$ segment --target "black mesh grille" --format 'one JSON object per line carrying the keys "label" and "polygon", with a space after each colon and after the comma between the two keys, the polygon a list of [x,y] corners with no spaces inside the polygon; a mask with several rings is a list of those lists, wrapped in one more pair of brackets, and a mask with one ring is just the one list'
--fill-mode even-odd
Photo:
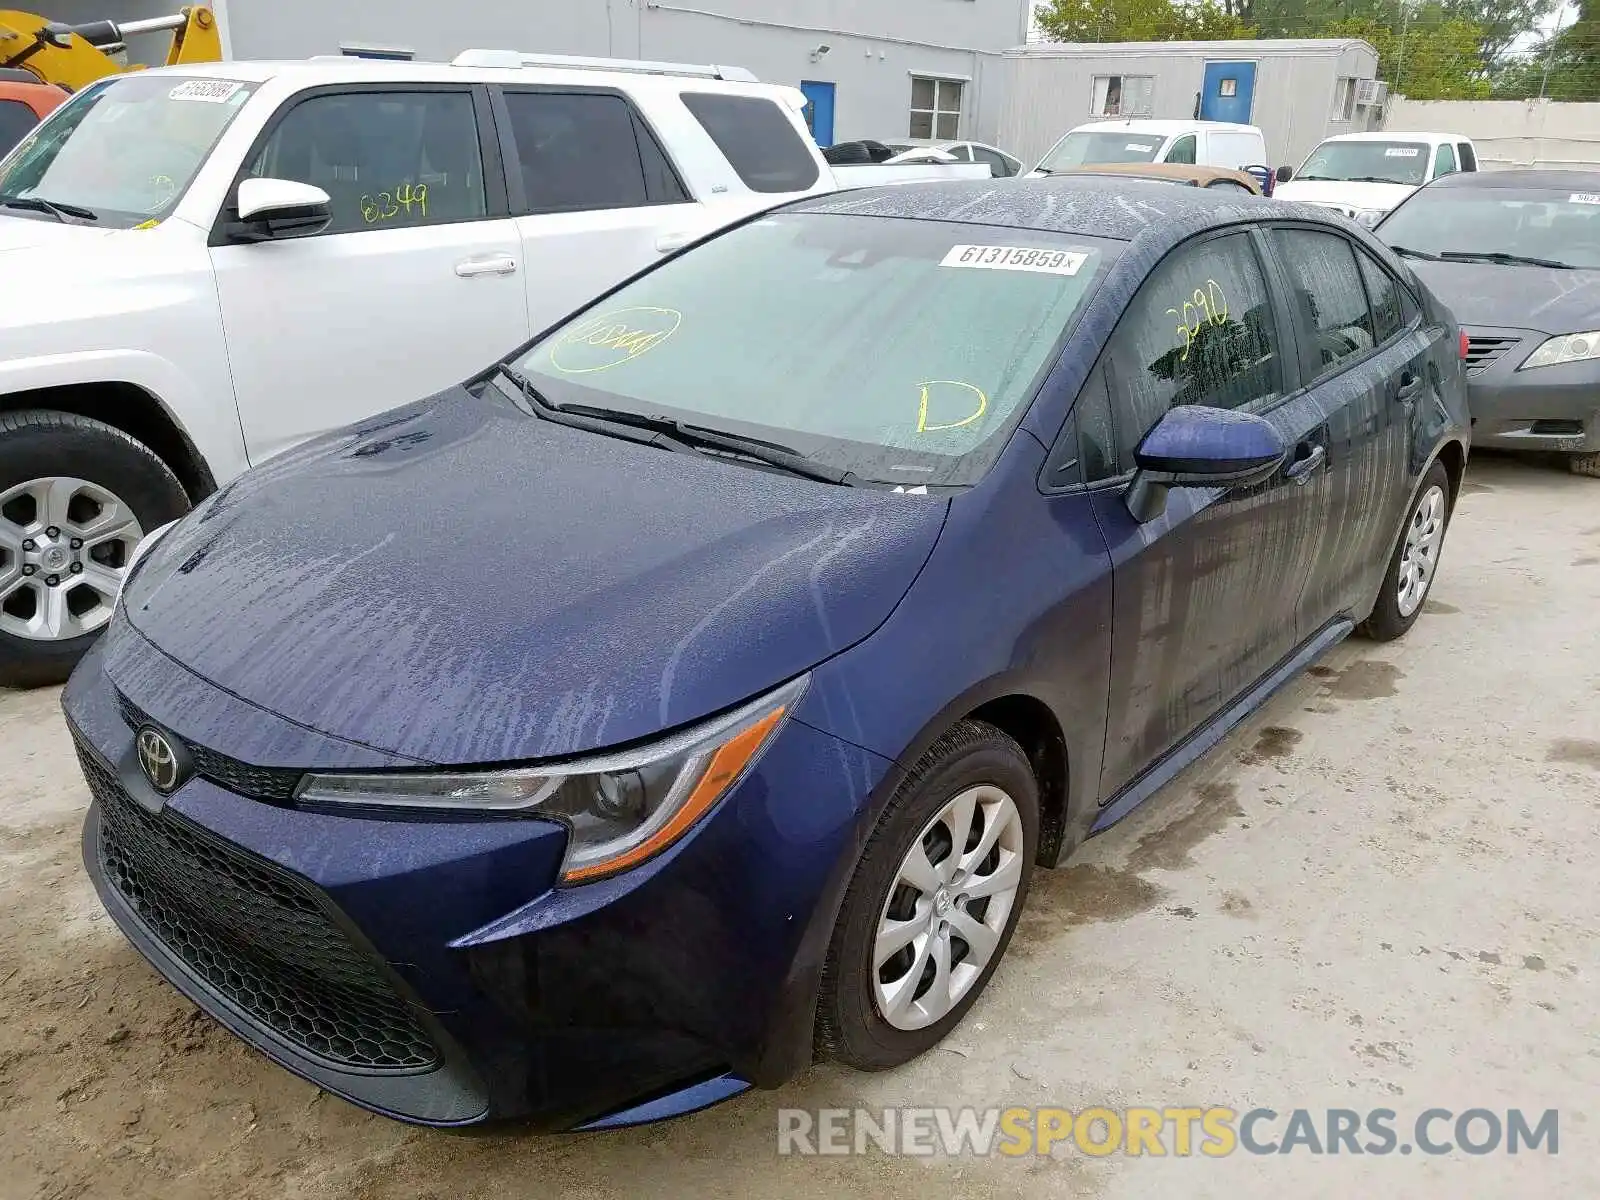
{"label": "black mesh grille", "polygon": [[[181,738],[198,775],[230,791],[250,798],[279,803],[290,800],[302,775],[298,770],[252,766]],[[119,692],[117,698],[120,712],[125,722],[134,730],[149,722],[149,717]]]}
{"label": "black mesh grille", "polygon": [[97,757],[80,745],[79,761],[100,809],[99,858],[108,879],[165,948],[250,1017],[302,1050],[336,1065],[382,1071],[418,1071],[438,1064],[437,1050],[410,1007],[396,993],[370,955],[357,949],[335,924],[327,901],[308,883],[207,832],[176,813],[151,814],[135,803]]}

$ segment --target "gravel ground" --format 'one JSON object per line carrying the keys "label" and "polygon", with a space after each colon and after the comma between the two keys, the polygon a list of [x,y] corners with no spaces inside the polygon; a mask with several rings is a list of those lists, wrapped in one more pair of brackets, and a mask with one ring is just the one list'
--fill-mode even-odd
{"label": "gravel ground", "polygon": [[[1347,641],[1208,758],[1060,871],[1040,875],[1007,962],[966,1023],[941,1047],[900,1071],[872,1076],[819,1067],[779,1094],[756,1093],[675,1123],[605,1135],[472,1139],[422,1132],[366,1115],[300,1082],[243,1048],[155,977],[99,912],[77,858],[85,791],[51,690],[0,696],[0,1197],[465,1198],[652,1194],[661,1198],[870,1192],[878,1200],[904,1196],[1259,1197],[1600,1196],[1600,992],[1600,863],[1595,834],[1600,791],[1600,482],[1486,454],[1474,461],[1428,613],[1406,639],[1383,647]],[[1057,1105],[1395,1108],[1402,1128],[1425,1108],[1560,1109],[1560,1154],[1419,1157],[1086,1157],[1075,1151],[1025,1159],[778,1158],[775,1108],[894,1105]]]}

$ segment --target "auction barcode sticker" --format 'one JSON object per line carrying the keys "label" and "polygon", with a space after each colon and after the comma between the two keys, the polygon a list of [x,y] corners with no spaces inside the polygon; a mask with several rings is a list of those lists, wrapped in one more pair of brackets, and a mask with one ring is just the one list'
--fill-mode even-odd
{"label": "auction barcode sticker", "polygon": [[1574,193],[1569,196],[1569,203],[1596,205],[1600,205],[1600,194],[1582,193]]}
{"label": "auction barcode sticker", "polygon": [[1419,153],[1418,149],[1414,147],[1390,147],[1385,150],[1385,157],[1402,157],[1406,158],[1417,157]]}
{"label": "auction barcode sticker", "polygon": [[1088,253],[1007,246],[955,245],[938,264],[944,266],[1075,275],[1087,260]]}
{"label": "auction barcode sticker", "polygon": [[221,103],[227,102],[243,85],[234,81],[193,79],[185,82],[172,89],[169,94],[169,99]]}

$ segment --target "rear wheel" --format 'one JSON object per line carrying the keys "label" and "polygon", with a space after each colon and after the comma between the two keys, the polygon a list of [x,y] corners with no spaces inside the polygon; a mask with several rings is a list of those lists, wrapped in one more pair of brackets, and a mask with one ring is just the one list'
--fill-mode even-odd
{"label": "rear wheel", "polygon": [[1358,632],[1372,640],[1387,641],[1403,636],[1419,617],[1436,575],[1450,516],[1450,487],[1448,475],[1443,464],[1436,462],[1429,469],[1398,539],[1373,612],[1358,627]]}
{"label": "rear wheel", "polygon": [[135,546],[144,533],[185,513],[190,503],[180,483],[155,453],[117,429],[89,418],[43,410],[28,410],[0,416],[0,685],[27,687],[63,681],[109,619],[120,583]]}
{"label": "rear wheel", "polygon": [[817,1022],[819,1053],[863,1070],[895,1067],[928,1050],[956,1026],[980,994],[1004,954],[1027,894],[1038,837],[1038,788],[1026,756],[1017,742],[988,724],[964,720],[929,749],[895,794],[867,845],[848,890],[825,962]]}

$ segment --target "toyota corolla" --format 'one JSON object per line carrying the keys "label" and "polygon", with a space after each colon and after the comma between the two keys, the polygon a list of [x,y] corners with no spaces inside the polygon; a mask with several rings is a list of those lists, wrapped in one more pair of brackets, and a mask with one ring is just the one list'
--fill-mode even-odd
{"label": "toyota corolla", "polygon": [[1402,261],[1364,231],[1311,209],[1137,181],[1065,179],[902,186],[788,204],[661,261],[463,385],[310,443],[243,476],[141,545],[106,636],[77,668],[62,701],[92,794],[83,853],[104,905],[132,943],[180,991],[273,1060],[360,1106],[406,1121],[451,1127],[516,1116],[548,1129],[654,1120],[789,1079],[818,1056],[879,1070],[928,1050],[962,1020],[1001,963],[1036,869],[1054,866],[1151,795],[1296,673],[1353,631],[1393,639],[1416,622],[1433,581],[1468,451],[1459,332]]}

